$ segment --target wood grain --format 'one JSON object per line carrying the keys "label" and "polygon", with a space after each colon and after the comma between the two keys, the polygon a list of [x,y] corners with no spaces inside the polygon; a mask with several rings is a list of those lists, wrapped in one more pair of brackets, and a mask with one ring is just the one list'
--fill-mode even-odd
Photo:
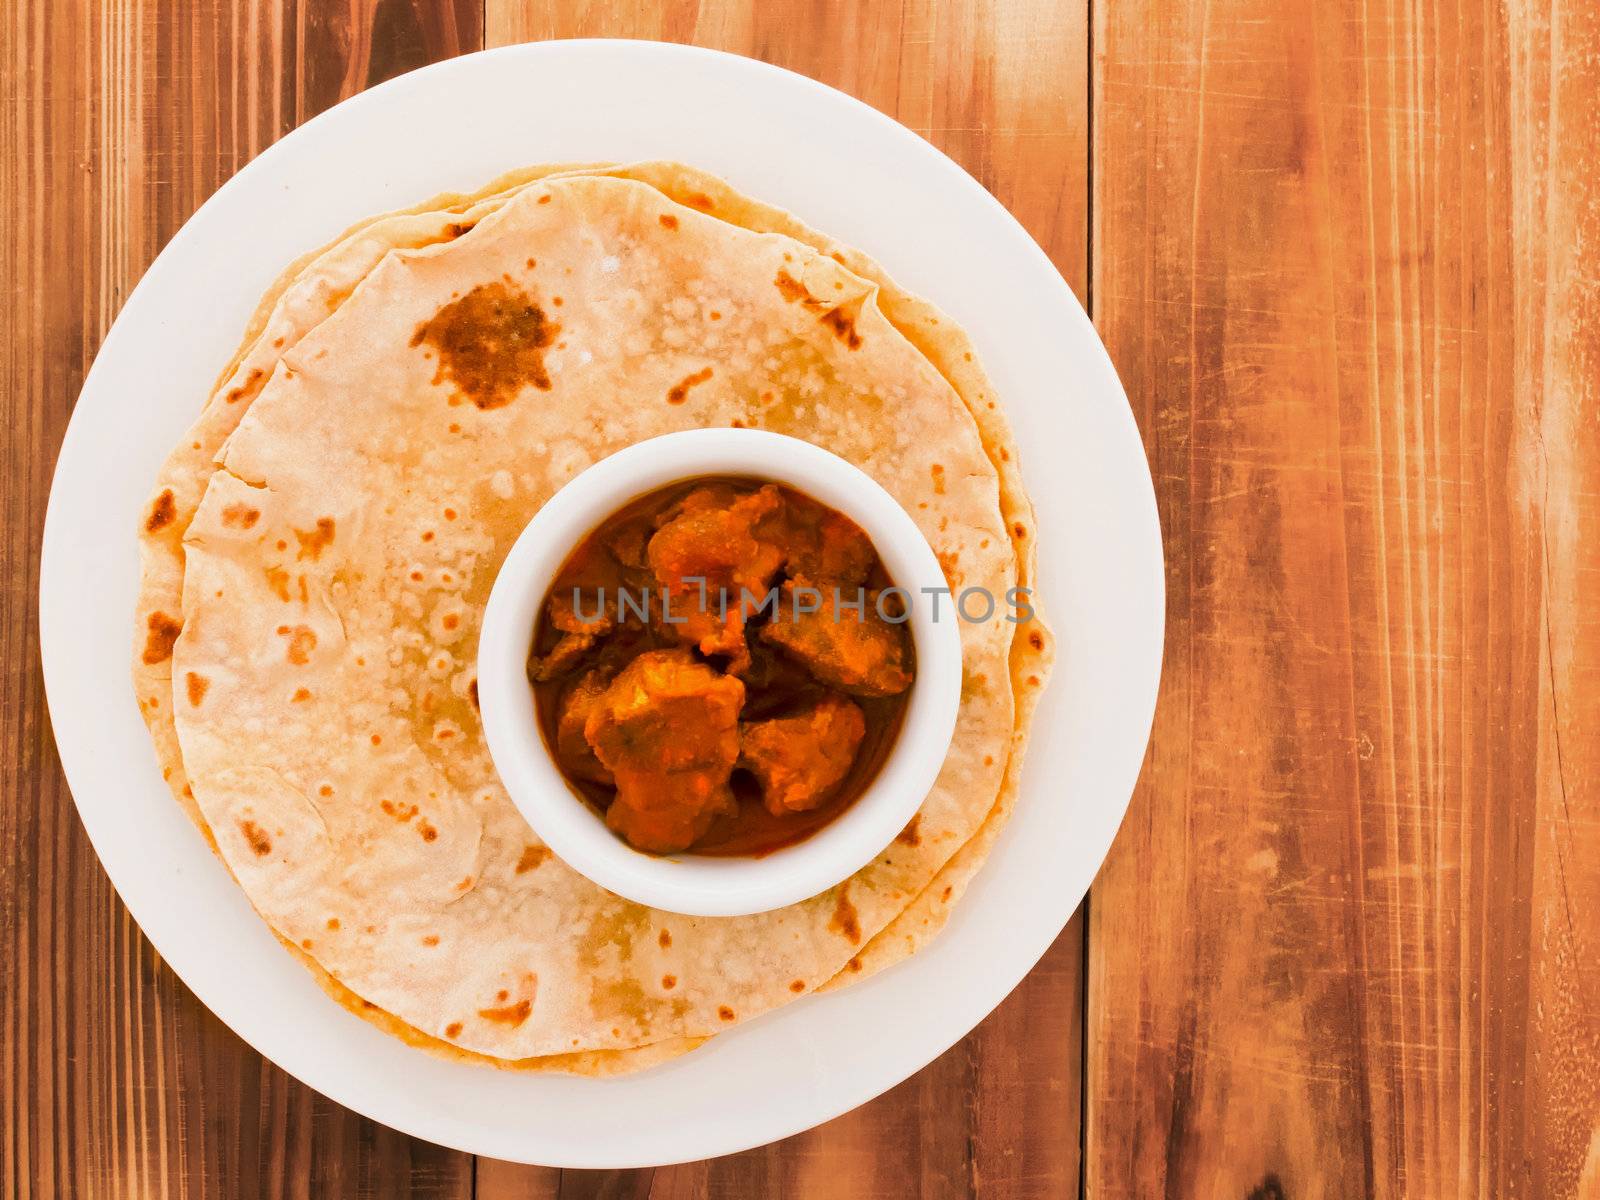
{"label": "wood grain", "polygon": [[1098,1197],[1593,1196],[1600,1193],[1600,929],[1594,597],[1599,514],[1595,278],[1600,12],[1592,4],[1282,4],[1272,0],[1154,0],[1096,8],[1095,311],[1144,430],[1158,485],[1168,555],[1169,637],[1164,687],[1147,771],[1121,837],[1094,890],[1090,936],[1087,1193]]}
{"label": "wood grain", "polygon": [[0,7],[0,248],[4,486],[0,491],[0,659],[4,665],[0,752],[0,1193],[7,1197],[468,1196],[472,1185],[470,1158],[411,1140],[349,1114],[264,1063],[200,1007],[154,956],[111,891],[73,813],[47,726],[36,646],[37,556],[51,466],[82,377],[109,323],[150,259],[206,196],[263,147],[334,101],[412,65],[482,44],[481,9],[473,2],[438,8],[393,3],[344,7],[141,0],[91,5],[8,3]]}
{"label": "wood grain", "polygon": [[[1600,9],[1570,0],[1412,6],[1380,0],[1073,0],[824,1],[620,0],[179,0],[17,1],[0,9],[0,255],[5,486],[0,488],[0,1186],[5,1196],[896,1197],[1077,1196],[1080,1167],[1092,1197],[1600,1196],[1600,700],[1600,639],[1591,610],[1600,558],[1600,309],[1594,262],[1600,239]],[[641,1172],[556,1172],[468,1158],[378,1128],[311,1093],[246,1050],[157,961],[106,884],[78,825],[51,747],[35,650],[38,537],[54,454],[84,371],[123,297],[167,237],[239,164],[326,105],[399,71],[485,43],[597,34],[693,41],[776,62],[857,94],[947,150],[1016,212],[1091,306],[1126,383],[1153,464],[1168,553],[1169,639],[1164,689],[1145,777],[1089,908],[1006,1004],[948,1055],[873,1104],[796,1139],[717,1161]]]}
{"label": "wood grain", "polygon": [[931,0],[828,2],[721,0],[656,5],[627,0],[560,0],[556,3],[487,0],[486,39],[490,46],[541,39],[604,36],[687,42],[771,62],[834,86],[893,116],[956,160],[999,198],[1036,238],[1081,297],[1087,282],[1088,62],[1088,0]]}

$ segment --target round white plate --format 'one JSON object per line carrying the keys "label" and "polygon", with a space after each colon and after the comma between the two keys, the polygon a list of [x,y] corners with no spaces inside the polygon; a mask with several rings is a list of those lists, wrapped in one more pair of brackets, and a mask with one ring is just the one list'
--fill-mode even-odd
{"label": "round white plate", "polygon": [[[156,949],[205,1004],[260,1053],[332,1099],[395,1128],[473,1153],[551,1165],[610,1167],[661,1164],[724,1154],[800,1132],[869,1100],[931,1061],[991,1012],[1046,950],[1084,895],[1124,813],[1150,733],[1163,631],[1163,572],[1156,507],[1140,439],[1114,371],[1085,314],[1046,257],[1001,205],[942,154],[874,109],[801,76],[735,56],[657,43],[569,40],[469,55],[408,74],[336,106],[265,151],[203,205],[150,267],[109,333],[85,384],[59,458],[44,534],[40,633],[49,704],[61,757],[84,824],[115,886]],[[904,285],[944,307],[972,336],[1015,425],[1041,533],[1039,595],[1061,643],[1057,671],[1038,712],[1020,800],[1008,828],[941,937],[907,963],[835,994],[807,998],[727,1032],[684,1059],[613,1081],[525,1075],[443,1062],[384,1035],[330,1001],[270,935],[164,787],[128,679],[137,573],[135,524],[163,456],[187,428],[261,295],[284,265],[365,216],[482,183],[510,168],[543,161],[662,158],[692,163],[868,252]]]}

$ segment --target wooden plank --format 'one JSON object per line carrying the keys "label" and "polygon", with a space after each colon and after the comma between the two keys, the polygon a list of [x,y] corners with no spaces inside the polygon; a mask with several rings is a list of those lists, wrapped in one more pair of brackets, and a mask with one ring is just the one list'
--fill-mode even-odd
{"label": "wooden plank", "polygon": [[[853,94],[910,126],[968,169],[1020,218],[1082,296],[1087,276],[1087,0],[994,3],[983,0],[835,5],[763,4],[724,0],[685,6],[642,5],[626,0],[544,3],[488,0],[486,28],[489,45],[552,37],[619,36],[690,42],[756,57],[803,73]],[[947,1055],[888,1095],[830,1124],[776,1145],[702,1164],[643,1172],[557,1172],[479,1161],[478,1200],[558,1194],[562,1197],[808,1197],[1076,1196],[1078,1179],[1082,932],[1076,919],[1037,969],[994,1015]]]}
{"label": "wooden plank", "polygon": [[1596,281],[1600,8],[1529,0],[1502,5],[1258,0],[1143,0],[1097,6],[1095,30],[1094,291],[1097,320],[1127,385],[1155,469],[1168,556],[1169,635],[1164,688],[1145,780],[1092,898],[1085,1191],[1098,1197],[1592,1196],[1600,1193],[1600,794],[1594,586],[1600,518]]}
{"label": "wooden plank", "polygon": [[470,1161],[357,1119],[262,1062],[198,1005],[154,956],[110,890],[72,809],[47,726],[36,647],[37,550],[52,463],[85,370],[119,305],[157,250],[212,189],[272,140],[332,102],[398,71],[481,44],[481,7],[473,0],[432,7],[399,2],[260,6],[217,0],[109,0],[96,4],[14,3],[0,8],[0,260],[4,484],[0,491],[0,661],[5,664],[0,709],[0,1084],[0,1188],[6,1196],[466,1196],[471,1188]]}
{"label": "wooden plank", "polygon": [[1081,297],[1087,280],[1087,0],[910,0],[906,3],[872,0],[844,5],[715,0],[693,5],[652,5],[620,0],[486,0],[486,40],[490,46],[550,38],[629,37],[690,43],[737,53],[795,70],[838,88],[893,116],[955,159],[1000,199],[1034,235]]}

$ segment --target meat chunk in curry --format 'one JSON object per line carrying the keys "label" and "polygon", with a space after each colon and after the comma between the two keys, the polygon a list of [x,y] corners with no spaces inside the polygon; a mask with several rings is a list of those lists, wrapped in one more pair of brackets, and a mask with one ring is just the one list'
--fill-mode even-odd
{"label": "meat chunk in curry", "polygon": [[739,754],[738,718],[745,694],[742,682],[694,660],[688,649],[646,651],[632,660],[594,701],[585,720],[584,733],[598,760],[613,774],[618,793],[605,813],[608,826],[639,849],[665,854],[685,849],[705,834],[716,817],[736,811],[728,781]]}
{"label": "meat chunk in curry", "polygon": [[794,583],[784,584],[777,615],[761,629],[761,636],[801,663],[819,682],[865,698],[898,695],[910,686],[913,676],[913,652],[909,633],[904,624],[895,624],[878,617],[874,596],[866,594],[859,610],[851,606],[856,598],[833,588],[811,589],[797,597]]}
{"label": "meat chunk in curry", "polygon": [[611,679],[610,673],[598,668],[589,671],[571,682],[562,696],[556,726],[555,749],[558,764],[568,776],[610,786],[615,784],[614,775],[596,756],[585,735],[586,723],[598,700],[606,691]]}
{"label": "meat chunk in curry", "polygon": [[742,724],[740,766],[750,770],[761,786],[763,803],[774,816],[813,809],[831,797],[849,772],[866,731],[862,710],[853,702],[830,693],[802,713]]}
{"label": "meat chunk in curry", "polygon": [[786,549],[785,569],[790,577],[818,584],[858,585],[866,581],[877,558],[872,542],[855,522],[834,510],[823,510],[820,505],[802,506],[791,504],[786,511],[783,539]]}
{"label": "meat chunk in curry", "polygon": [[615,619],[605,608],[603,594],[583,596],[574,588],[552,595],[546,606],[550,624],[563,635],[553,649],[534,666],[534,678],[544,680],[553,679],[577,666],[595,645],[616,627]]}
{"label": "meat chunk in curry", "polygon": [[647,546],[648,562],[671,603],[679,637],[708,655],[728,655],[732,661],[729,669],[738,674],[749,661],[744,635],[746,614],[741,601],[747,591],[758,603],[785,559],[781,547],[757,532],[758,526],[781,512],[782,500],[777,488],[769,484],[754,492],[738,496],[723,488],[706,487],[684,498],[679,512],[653,535]]}

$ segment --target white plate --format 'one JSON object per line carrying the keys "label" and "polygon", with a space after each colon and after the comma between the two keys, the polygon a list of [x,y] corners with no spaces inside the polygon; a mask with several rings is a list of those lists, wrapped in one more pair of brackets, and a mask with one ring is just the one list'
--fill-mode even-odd
{"label": "white plate", "polygon": [[[210,1009],[264,1056],[334,1100],[403,1131],[467,1151],[508,1159],[585,1168],[660,1164],[720,1155],[800,1132],[873,1098],[935,1058],[992,1011],[1048,947],[1082,898],[1124,813],[1147,743],[1159,674],[1163,624],[1163,572],[1156,506],[1140,439],[1113,369],[1087,318],[1049,261],[1000,204],[942,154],[877,111],[809,79],[749,60],[697,49],[643,42],[567,41],[489,50],[419,70],[344,102],[273,145],[206,202],[150,267],[110,332],[84,386],[59,459],[46,522],[41,579],[41,643],[51,714],[63,764],[86,829],[120,895],[164,959]],[[1015,425],[1041,534],[1039,592],[1061,642],[1057,672],[1039,709],[1016,814],[941,938],[905,964],[835,994],[808,998],[734,1029],[677,1062],[633,1076],[599,1081],[501,1072],[440,1061],[391,1039],[334,1004],[274,940],[164,788],[128,679],[137,570],[134,525],[163,456],[186,429],[263,292],[286,263],[362,218],[539,161],[657,158],[688,161],[868,252],[904,285],[944,307],[972,336]]]}

